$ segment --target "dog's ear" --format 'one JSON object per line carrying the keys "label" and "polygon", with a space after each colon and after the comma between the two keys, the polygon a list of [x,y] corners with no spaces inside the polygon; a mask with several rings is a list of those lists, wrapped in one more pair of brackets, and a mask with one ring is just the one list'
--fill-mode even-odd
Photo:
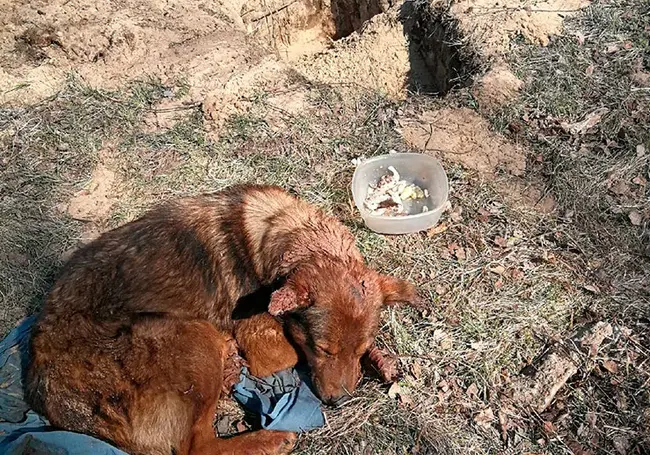
{"label": "dog's ear", "polygon": [[422,306],[424,302],[421,297],[418,296],[416,289],[412,284],[404,280],[395,277],[384,275],[379,275],[378,281],[381,292],[383,296],[383,301],[384,305],[392,305],[398,303],[406,303],[418,307]]}
{"label": "dog's ear", "polygon": [[291,284],[287,284],[272,293],[268,309],[269,313],[274,316],[279,316],[308,306],[309,304],[308,292],[298,292]]}

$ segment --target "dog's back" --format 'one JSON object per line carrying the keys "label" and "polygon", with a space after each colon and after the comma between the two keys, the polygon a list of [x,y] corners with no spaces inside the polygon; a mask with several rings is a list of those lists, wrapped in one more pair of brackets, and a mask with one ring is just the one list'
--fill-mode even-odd
{"label": "dog's back", "polygon": [[[189,443],[183,439],[192,425],[195,411],[219,395],[223,346],[231,328],[231,314],[237,299],[259,287],[261,278],[255,271],[273,265],[253,263],[262,259],[251,255],[249,229],[255,229],[256,217],[272,217],[298,201],[276,187],[237,187],[212,195],[187,198],[163,204],[140,219],[107,233],[72,256],[49,294],[32,336],[32,363],[28,371],[27,392],[33,407],[47,416],[56,425],[110,439],[131,450],[147,453],[167,453]],[[248,216],[243,198],[261,202],[252,204],[253,216]]]}
{"label": "dog's back", "polygon": [[367,269],[350,232],[339,222],[274,186],[236,186],[213,195],[182,199],[162,205],[140,219],[107,233],[72,256],[52,289],[32,335],[32,359],[25,387],[32,406],[47,416],[54,425],[107,438],[132,453],[166,454],[276,453],[284,447],[286,435],[266,432],[224,440],[215,439],[212,422],[223,379],[223,361],[232,327],[232,313],[238,299],[282,277],[287,280],[271,298],[268,313],[282,319],[311,366],[317,392],[327,403],[341,403],[359,380],[359,359],[373,342],[382,305],[416,298],[412,285]]}

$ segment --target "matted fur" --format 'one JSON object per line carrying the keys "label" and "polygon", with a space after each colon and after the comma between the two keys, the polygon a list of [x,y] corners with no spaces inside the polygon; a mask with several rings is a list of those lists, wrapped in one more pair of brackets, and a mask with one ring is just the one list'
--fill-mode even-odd
{"label": "matted fur", "polygon": [[186,198],[165,203],[133,222],[105,234],[73,255],[49,294],[32,336],[32,363],[28,369],[27,392],[33,408],[46,415],[55,426],[103,437],[132,453],[167,454],[284,453],[294,438],[290,433],[259,431],[224,440],[216,439],[211,424],[221,390],[227,346],[233,327],[232,313],[241,298],[282,279],[287,281],[272,295],[268,310],[283,326],[293,342],[309,361],[318,393],[328,402],[338,402],[349,394],[358,382],[359,358],[372,345],[382,304],[416,299],[412,285],[367,269],[349,231],[337,221],[274,186],[236,186],[215,194]]}

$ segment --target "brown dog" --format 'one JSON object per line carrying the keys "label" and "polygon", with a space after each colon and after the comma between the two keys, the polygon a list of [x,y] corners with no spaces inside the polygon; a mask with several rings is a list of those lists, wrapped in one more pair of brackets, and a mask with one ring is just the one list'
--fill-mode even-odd
{"label": "brown dog", "polygon": [[133,454],[176,454],[282,453],[292,441],[292,434],[260,431],[225,439],[215,439],[212,423],[220,393],[228,336],[232,330],[232,313],[238,300],[264,286],[286,278],[282,287],[273,293],[267,312],[281,318],[294,343],[304,352],[312,370],[317,393],[328,403],[338,403],[347,398],[359,380],[359,360],[373,343],[382,304],[416,300],[414,288],[406,282],[367,269],[349,231],[335,220],[274,186],[236,186],[215,194],[169,202],[133,222],[109,232],[74,254],[49,294],[32,336],[32,359],[25,388],[33,408],[47,416],[54,425],[107,439]]}

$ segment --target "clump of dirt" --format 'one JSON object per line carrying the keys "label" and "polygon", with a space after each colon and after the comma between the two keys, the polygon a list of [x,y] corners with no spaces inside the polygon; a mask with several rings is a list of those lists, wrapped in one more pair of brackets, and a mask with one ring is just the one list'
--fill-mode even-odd
{"label": "clump of dirt", "polygon": [[489,123],[473,110],[466,108],[446,108],[436,111],[427,111],[414,117],[400,119],[399,124],[401,132],[406,142],[412,147],[475,170],[485,176],[493,176],[501,169],[519,177],[524,174],[526,167],[526,151],[520,146],[512,143],[490,130]]}
{"label": "clump of dirt", "polygon": [[113,205],[116,200],[112,190],[116,180],[115,173],[100,163],[94,170],[90,181],[86,188],[74,195],[70,200],[66,208],[67,213],[72,219],[83,221],[99,221],[105,219],[109,214]]}
{"label": "clump of dirt", "polygon": [[334,43],[329,51],[296,62],[296,69],[308,79],[337,86],[351,86],[364,89],[377,90],[394,98],[404,98],[407,78],[410,66],[408,43],[399,25],[398,10],[392,10],[385,14],[376,16],[366,23],[362,34],[355,33]]}
{"label": "clump of dirt", "polygon": [[[452,4],[451,13],[458,21],[463,34],[473,42],[478,44],[483,55],[487,57],[496,57],[500,54],[507,51],[512,38],[521,37],[532,43],[547,45],[551,36],[559,34],[562,30],[563,23],[566,17],[589,5],[589,0],[549,0],[531,3],[518,0],[461,0]],[[445,4],[445,0],[435,0],[434,4]]]}
{"label": "clump of dirt", "polygon": [[460,30],[458,21],[450,12],[449,8],[439,5],[434,7],[427,1],[404,2],[400,10],[401,21],[404,25],[404,32],[408,38],[411,67],[409,73],[409,90],[420,93],[428,93],[440,95],[445,95],[453,88],[464,87],[471,84],[474,76],[481,70],[481,59],[471,42],[467,40]]}
{"label": "clump of dirt", "polygon": [[496,109],[515,99],[524,85],[523,81],[519,80],[510,70],[506,65],[498,65],[489,70],[487,73],[476,82],[473,88],[472,93],[479,103],[480,108],[488,111]]}
{"label": "clump of dirt", "polygon": [[520,210],[532,210],[544,214],[549,214],[555,211],[557,207],[557,203],[553,195],[544,190],[544,186],[543,182],[530,176],[523,177],[511,176],[506,176],[497,181],[495,185],[495,190],[499,192],[512,206]]}
{"label": "clump of dirt", "polygon": [[[534,375],[520,377],[512,383],[510,392],[514,403],[518,406],[526,408],[530,407],[537,412],[543,412],[550,406],[557,393],[578,370],[581,360],[581,353],[573,350],[569,346],[568,349],[552,349],[539,361]],[[595,356],[604,340],[612,335],[612,326],[608,323],[600,322],[591,327],[585,329],[583,335],[574,340],[574,344],[586,348],[590,357]]]}
{"label": "clump of dirt", "polygon": [[[0,72],[0,101],[26,103],[36,101],[55,93],[62,85],[70,71],[74,71],[88,84],[98,87],[115,87],[134,79],[153,76],[165,80],[185,75],[194,95],[198,96],[224,84],[233,74],[244,72],[259,61],[260,56],[268,53],[249,42],[242,24],[239,28],[231,6],[225,8],[219,1],[212,5],[196,0],[179,3],[162,4],[154,1],[94,2],[90,8],[85,0],[56,0],[35,8],[32,4],[13,0],[0,0],[0,8],[3,12],[0,22],[0,54],[2,61]],[[26,48],[39,59],[25,58]]]}

